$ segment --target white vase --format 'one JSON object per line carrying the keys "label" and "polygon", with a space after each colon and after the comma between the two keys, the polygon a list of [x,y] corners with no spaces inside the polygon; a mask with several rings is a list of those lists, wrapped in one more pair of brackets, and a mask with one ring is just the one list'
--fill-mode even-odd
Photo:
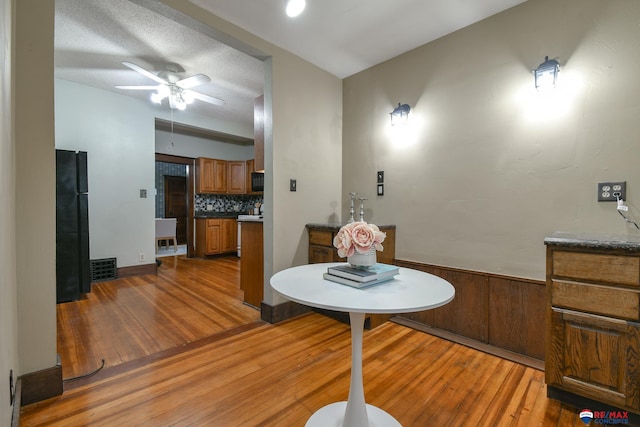
{"label": "white vase", "polygon": [[375,265],[377,261],[376,254],[376,249],[372,248],[369,252],[362,254],[357,252],[353,255],[347,258],[347,262],[353,266],[362,268],[371,266]]}

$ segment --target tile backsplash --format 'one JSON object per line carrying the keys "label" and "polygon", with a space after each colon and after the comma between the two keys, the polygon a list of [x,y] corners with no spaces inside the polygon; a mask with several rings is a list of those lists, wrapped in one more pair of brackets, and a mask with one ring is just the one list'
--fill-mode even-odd
{"label": "tile backsplash", "polygon": [[[246,212],[255,206],[255,203],[262,203],[263,199],[263,195],[219,195],[195,194],[194,212],[235,212]],[[211,205],[212,209],[210,210],[207,209],[208,205]]]}

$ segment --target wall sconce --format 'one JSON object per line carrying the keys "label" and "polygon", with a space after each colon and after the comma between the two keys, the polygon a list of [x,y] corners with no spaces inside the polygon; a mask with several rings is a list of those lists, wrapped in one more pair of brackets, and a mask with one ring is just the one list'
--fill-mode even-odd
{"label": "wall sconce", "polygon": [[292,17],[290,18],[296,17],[302,13],[306,6],[306,0],[286,0],[285,2],[286,12],[287,16]]}
{"label": "wall sconce", "polygon": [[402,104],[398,103],[398,106],[390,113],[392,126],[395,126],[397,124],[404,124],[408,121],[408,117],[411,107],[407,104]]}
{"label": "wall sconce", "polygon": [[537,90],[555,87],[557,81],[557,77],[560,70],[558,61],[553,59],[549,59],[548,56],[545,56],[545,60],[534,72],[535,86]]}

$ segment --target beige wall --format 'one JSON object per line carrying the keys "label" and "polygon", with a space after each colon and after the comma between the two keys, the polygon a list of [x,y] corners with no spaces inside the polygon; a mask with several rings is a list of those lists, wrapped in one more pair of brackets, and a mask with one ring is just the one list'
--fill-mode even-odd
{"label": "beige wall", "polygon": [[[370,196],[366,219],[372,222],[397,224],[396,256],[401,259],[538,279],[545,279],[544,237],[554,231],[639,234],[616,213],[615,203],[597,203],[596,184],[601,181],[626,180],[631,217],[640,220],[640,142],[640,102],[640,49],[640,2],[629,0],[532,0],[344,80],[343,192],[354,191]],[[547,56],[558,59],[561,65],[560,82],[553,99],[545,99],[534,90],[532,72]],[[398,102],[408,103],[413,107],[407,135],[395,141],[388,114]],[[375,197],[375,179],[377,170],[385,170],[385,196]]]}
{"label": "beige wall", "polygon": [[20,370],[22,374],[54,366],[56,362],[55,251],[55,166],[53,96],[53,29],[54,1],[21,0],[16,3],[15,86],[16,213],[16,237],[18,317]]}
{"label": "beige wall", "polygon": [[17,296],[16,260],[15,256],[16,240],[15,227],[16,223],[15,210],[15,147],[13,133],[13,122],[12,51],[12,16],[14,9],[13,0],[0,0],[0,69],[0,228],[0,269],[2,276],[0,283],[0,374],[2,379],[0,386],[0,426],[9,426],[11,421],[9,389],[6,383],[11,369],[16,376],[19,372],[18,360]]}

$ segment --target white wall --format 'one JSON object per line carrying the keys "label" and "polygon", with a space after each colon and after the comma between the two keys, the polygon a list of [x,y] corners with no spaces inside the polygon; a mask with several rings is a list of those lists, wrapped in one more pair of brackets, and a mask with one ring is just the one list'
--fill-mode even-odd
{"label": "white wall", "polygon": [[[354,191],[369,196],[367,221],[397,224],[396,258],[543,280],[545,276],[545,236],[555,231],[639,234],[616,213],[615,203],[597,203],[596,194],[597,181],[626,180],[631,216],[640,221],[640,168],[636,165],[640,155],[640,105],[636,96],[640,91],[640,25],[640,2],[628,0],[529,0],[521,5],[344,80],[343,192]],[[559,85],[550,101],[534,90],[532,72],[547,56],[560,60],[561,68]],[[399,101],[412,106],[409,135],[394,141],[388,114]],[[385,171],[385,196],[375,197],[377,170]]]}
{"label": "white wall", "polygon": [[13,370],[15,379],[19,372],[18,360],[18,337],[17,318],[18,320],[16,261],[15,252],[16,247],[15,184],[15,146],[14,148],[12,97],[13,93],[12,76],[12,30],[13,2],[9,0],[0,0],[0,83],[0,269],[2,276],[0,283],[0,379],[0,426],[11,426],[11,409],[8,382],[9,371]]}
{"label": "white wall", "polygon": [[[143,101],[62,80],[56,79],[55,86],[56,148],[88,152],[89,217],[90,243],[90,255],[92,259],[116,257],[118,267],[152,263],[155,251],[154,227],[155,207],[154,189],[155,159],[154,155],[155,127],[154,111]],[[140,198],[140,189],[147,189],[147,198]],[[146,261],[140,263],[138,253],[144,253]]]}
{"label": "white wall", "polygon": [[194,136],[172,133],[169,131],[155,130],[155,149],[156,153],[195,158],[200,157],[206,157],[215,158],[223,160],[246,160],[254,158],[254,144],[246,145],[213,140]]}

